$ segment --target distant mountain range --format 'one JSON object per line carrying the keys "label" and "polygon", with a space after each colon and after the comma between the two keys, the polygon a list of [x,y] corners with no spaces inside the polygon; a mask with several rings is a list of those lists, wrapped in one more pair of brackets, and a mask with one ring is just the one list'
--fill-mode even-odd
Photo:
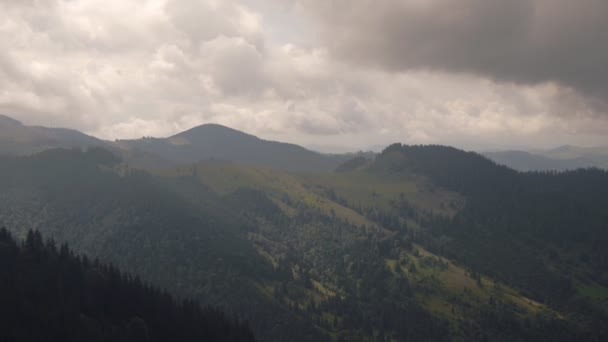
{"label": "distant mountain range", "polygon": [[486,157],[498,163],[520,171],[544,171],[553,170],[560,171],[594,167],[608,169],[608,147],[596,147],[590,148],[578,147],[566,145],[553,149],[547,150],[523,151],[513,150],[481,153]]}
{"label": "distant mountain range", "polygon": [[[307,149],[298,145],[261,139],[257,137],[231,128],[216,124],[206,124],[195,127],[167,138],[146,137],[139,139],[108,141],[97,138],[72,129],[29,126],[5,115],[0,115],[0,154],[10,154],[25,155],[39,152],[52,148],[65,148],[101,146],[115,153],[131,167],[154,170],[212,160],[228,162],[243,165],[262,166],[284,171],[307,172],[321,172],[332,171],[345,162],[357,157],[373,158],[375,153],[369,152],[326,154]],[[555,170],[560,171],[593,167],[608,169],[608,147],[586,148],[566,145],[554,149],[527,151],[512,150],[481,153],[487,158],[499,164],[521,171],[540,171]]]}
{"label": "distant mountain range", "polygon": [[51,128],[36,126],[27,126],[16,120],[4,115],[0,115],[0,153],[9,154],[28,154],[42,151],[49,148],[60,147],[66,148],[96,145],[103,145],[103,141],[75,130],[60,128]]}
{"label": "distant mountain range", "polygon": [[556,159],[523,151],[500,151],[498,152],[489,152],[483,153],[483,155],[499,164],[521,171],[542,171],[555,170],[560,171],[581,168],[585,168],[594,166],[593,163],[583,158],[560,159]]}
{"label": "distant mountain range", "polygon": [[279,170],[303,172],[318,172],[331,171],[346,160],[353,158],[354,154],[324,154],[306,149],[298,145],[265,140],[227,127],[215,124],[201,125],[167,138],[153,138],[149,137],[131,140],[104,141],[75,130],[22,125],[22,123],[9,117],[0,115],[0,153],[21,155],[35,153],[51,148],[65,148],[95,146],[103,146],[121,156],[123,160],[132,166],[149,169],[157,169],[209,160],[219,160],[239,164],[271,167]]}

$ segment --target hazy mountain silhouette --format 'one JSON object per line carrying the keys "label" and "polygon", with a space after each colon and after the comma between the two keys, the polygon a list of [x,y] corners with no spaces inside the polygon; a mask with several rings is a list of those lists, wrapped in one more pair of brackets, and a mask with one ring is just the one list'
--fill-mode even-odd
{"label": "hazy mountain silhouette", "polygon": [[56,148],[61,147],[65,148],[94,146],[105,144],[102,140],[98,139],[75,130],[62,128],[52,128],[37,126],[28,126],[23,124],[19,121],[4,115],[0,115],[0,153],[11,154],[26,154],[38,152],[51,148]]}
{"label": "hazy mountain silhouette", "polygon": [[533,152],[550,158],[559,159],[566,159],[583,158],[592,162],[597,166],[603,168],[608,168],[608,146],[585,147],[581,147],[568,145],[564,145],[556,148],[544,151],[535,151]]}
{"label": "hazy mountain silhouette", "polygon": [[483,155],[499,164],[504,165],[519,171],[543,171],[554,170],[559,171],[570,170],[580,168],[585,168],[595,166],[593,162],[583,158],[556,159],[523,151],[500,151],[498,152],[485,152]]}
{"label": "hazy mountain silhouette", "polygon": [[156,138],[148,137],[130,140],[105,141],[71,129],[29,126],[7,116],[0,115],[0,154],[28,154],[40,152],[52,148],[84,148],[92,146],[103,146],[117,154],[127,163],[134,167],[149,169],[156,169],[170,167],[180,164],[188,164],[206,160],[220,160],[240,164],[264,166],[282,170],[311,172],[332,170],[343,162],[354,156],[350,154],[329,155],[312,151],[293,144],[264,140],[249,134],[217,124],[209,124],[201,125],[167,138]]}
{"label": "hazy mountain silhouette", "polygon": [[145,138],[134,140],[122,140],[115,142],[119,147],[125,149],[137,150],[155,154],[170,161],[181,163],[191,163],[203,160],[221,160],[241,164],[265,166],[282,170],[311,172],[320,171],[330,171],[346,160],[350,159],[353,155],[327,155],[308,150],[298,145],[286,143],[264,140],[249,134],[217,124],[204,124],[167,138]]}
{"label": "hazy mountain silhouette", "polygon": [[[29,126],[7,116],[0,115],[0,154],[32,154],[52,148],[84,148],[92,146],[103,146],[118,155],[132,167],[146,169],[160,169],[207,160],[220,160],[237,164],[263,166],[281,170],[303,172],[322,172],[334,170],[344,162],[356,157],[374,158],[374,153],[325,154],[309,150],[299,145],[266,140],[231,128],[216,124],[203,124],[167,138],[144,137],[140,139],[105,141],[72,129]],[[573,146],[563,146],[555,149],[529,152],[513,151],[484,152],[484,156],[498,163],[520,171],[566,170],[591,167],[608,168],[608,148],[585,148]]]}

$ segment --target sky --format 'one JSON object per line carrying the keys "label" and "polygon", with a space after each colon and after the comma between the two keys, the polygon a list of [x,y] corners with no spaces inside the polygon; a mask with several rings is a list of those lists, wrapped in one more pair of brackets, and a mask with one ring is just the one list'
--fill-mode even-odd
{"label": "sky", "polygon": [[105,139],[168,136],[203,123],[219,123],[268,139],[291,142],[331,152],[376,148],[395,142],[414,144],[444,144],[478,150],[547,148],[567,144],[586,146],[608,145],[608,0],[129,0],[0,0],[0,112],[28,124],[72,128]]}

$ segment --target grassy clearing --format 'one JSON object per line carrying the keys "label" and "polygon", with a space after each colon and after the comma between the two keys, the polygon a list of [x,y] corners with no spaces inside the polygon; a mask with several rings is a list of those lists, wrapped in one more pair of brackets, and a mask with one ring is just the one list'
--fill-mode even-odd
{"label": "grassy clearing", "polygon": [[460,317],[455,309],[454,305],[452,304],[443,297],[438,296],[434,296],[424,301],[424,307],[432,313],[437,316],[444,317],[450,321],[454,321]]}
{"label": "grassy clearing", "polygon": [[[386,266],[394,275],[401,274],[406,275],[411,282],[420,286],[426,286],[431,281],[437,280],[441,288],[418,298],[429,311],[451,321],[461,316],[465,311],[473,309],[476,305],[481,305],[489,302],[490,298],[512,304],[521,310],[522,315],[532,314],[550,310],[542,304],[520,295],[517,290],[496,282],[486,277],[480,276],[479,280],[475,279],[468,271],[444,258],[434,255],[416,244],[413,252],[407,255],[408,262],[415,265],[415,272],[410,272],[407,265],[403,267],[396,259],[386,259]],[[453,298],[467,298],[465,302],[472,306],[464,307]]]}
{"label": "grassy clearing", "polygon": [[378,225],[362,216],[354,210],[343,206],[310,189],[302,183],[302,179],[296,175],[261,167],[246,166],[215,162],[204,162],[194,166],[178,168],[164,174],[170,176],[190,176],[195,175],[201,182],[214,191],[220,194],[228,194],[240,188],[253,188],[267,193],[289,217],[295,214],[294,209],[285,204],[281,199],[286,195],[292,200],[320,210],[330,215],[334,215],[353,224],[366,226],[375,229],[380,229]]}

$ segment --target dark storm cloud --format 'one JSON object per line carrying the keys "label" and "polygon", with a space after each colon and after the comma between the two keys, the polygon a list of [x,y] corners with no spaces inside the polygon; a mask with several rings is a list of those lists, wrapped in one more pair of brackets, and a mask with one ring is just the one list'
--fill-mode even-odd
{"label": "dark storm cloud", "polygon": [[330,49],[338,56],[356,62],[392,70],[427,69],[478,74],[499,81],[527,84],[536,84],[551,81],[573,88],[585,95],[608,99],[608,1],[604,0],[428,0],[363,0],[354,2],[345,0],[301,1],[301,6],[312,11],[320,19],[323,34]]}

